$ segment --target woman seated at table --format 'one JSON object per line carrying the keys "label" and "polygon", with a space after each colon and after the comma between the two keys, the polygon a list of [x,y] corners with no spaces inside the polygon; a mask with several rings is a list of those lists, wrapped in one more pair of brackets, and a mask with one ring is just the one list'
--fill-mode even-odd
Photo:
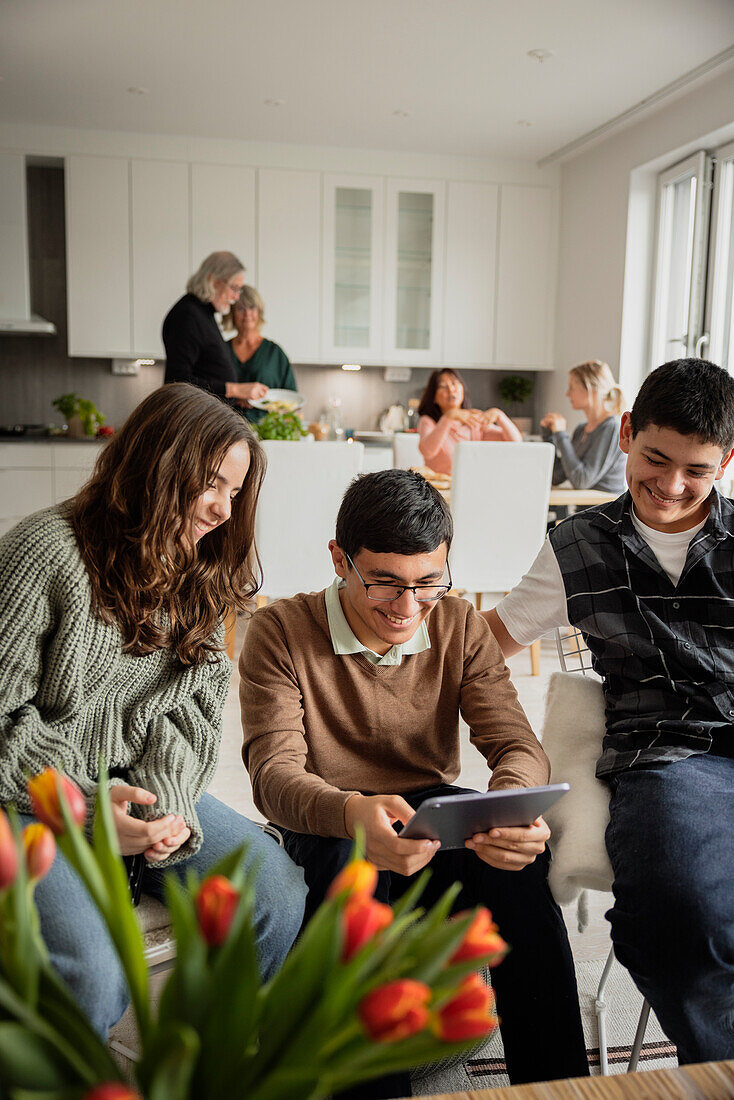
{"label": "woman seated at table", "polygon": [[544,438],[553,443],[557,450],[552,482],[556,486],[567,479],[575,489],[592,489],[621,494],[626,488],[625,477],[626,457],[619,448],[620,417],[625,408],[625,398],[608,365],[598,360],[590,360],[570,369],[567,396],[573,409],[586,413],[586,421],[578,426],[571,437],[566,429],[567,421],[560,413],[548,412],[540,422]]}
{"label": "woman seated at table", "polygon": [[[242,289],[230,312],[229,319],[236,332],[229,344],[238,382],[248,384],[259,383],[271,388],[297,391],[297,385],[289,359],[281,347],[274,342],[262,336],[261,330],[265,321],[264,302],[256,289],[246,285]],[[256,421],[262,418],[266,413],[249,407],[245,414],[249,420]]]}
{"label": "woman seated at table", "polygon": [[432,372],[420,402],[418,430],[420,434],[419,448],[427,465],[438,473],[451,474],[454,447],[458,441],[522,441],[521,433],[508,417],[498,408],[491,408],[483,412],[472,407],[469,396],[460,373],[448,367]]}

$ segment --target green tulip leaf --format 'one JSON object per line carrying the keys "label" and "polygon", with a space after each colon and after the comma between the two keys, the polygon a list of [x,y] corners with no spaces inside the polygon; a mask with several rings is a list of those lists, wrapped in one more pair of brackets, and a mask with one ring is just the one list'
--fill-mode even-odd
{"label": "green tulip leaf", "polygon": [[155,1068],[145,1093],[147,1100],[185,1100],[192,1095],[197,1095],[190,1091],[190,1085],[200,1047],[199,1037],[191,1027],[168,1024],[158,1032],[154,1043],[151,1047],[151,1055],[155,1061]]}
{"label": "green tulip leaf", "polygon": [[64,1061],[49,1043],[20,1024],[8,1021],[0,1023],[0,1082],[9,1089],[18,1087],[52,1089],[75,1084],[77,1080]]}

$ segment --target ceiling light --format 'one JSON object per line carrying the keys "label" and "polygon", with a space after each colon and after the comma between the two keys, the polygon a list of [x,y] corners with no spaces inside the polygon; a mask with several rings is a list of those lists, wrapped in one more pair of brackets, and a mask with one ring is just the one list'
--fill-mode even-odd
{"label": "ceiling light", "polygon": [[131,94],[138,95],[144,95],[149,94],[149,88],[142,86],[131,86],[127,88],[127,92]]}
{"label": "ceiling light", "polygon": [[407,118],[411,117],[411,112],[401,109],[394,109],[392,113],[394,117],[401,118]]}
{"label": "ceiling light", "polygon": [[264,100],[264,104],[270,107],[277,108],[283,105],[284,100],[276,98],[269,98]]}
{"label": "ceiling light", "polygon": [[541,64],[554,56],[554,52],[543,48],[536,48],[527,52],[527,56],[535,60]]}
{"label": "ceiling light", "polygon": [[525,119],[521,119],[517,121],[517,125],[523,127],[531,127],[533,123],[529,120]]}
{"label": "ceiling light", "polygon": [[342,364],[341,369],[345,371],[361,371],[361,364]]}

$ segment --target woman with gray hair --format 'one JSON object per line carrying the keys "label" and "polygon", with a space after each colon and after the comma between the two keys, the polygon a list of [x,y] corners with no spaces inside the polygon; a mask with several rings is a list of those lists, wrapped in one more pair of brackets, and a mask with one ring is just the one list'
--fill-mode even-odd
{"label": "woman with gray hair", "polygon": [[165,383],[187,382],[243,406],[266,395],[267,387],[259,382],[246,383],[239,380],[229,351],[218,326],[215,313],[226,315],[244,287],[244,265],[233,253],[225,251],[210,253],[187,283],[187,292],[170,310],[163,323],[162,336],[166,352]]}

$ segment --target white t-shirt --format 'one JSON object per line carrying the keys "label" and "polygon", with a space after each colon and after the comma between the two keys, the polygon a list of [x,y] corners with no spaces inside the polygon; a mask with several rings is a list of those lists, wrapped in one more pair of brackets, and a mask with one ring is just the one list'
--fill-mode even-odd
{"label": "white t-shirt", "polygon": [[[550,540],[547,538],[530,569],[517,586],[497,605],[496,610],[503,624],[512,638],[519,644],[525,646],[559,626],[569,626],[564,582]],[[634,526],[653,552],[673,584],[677,584],[685,562],[690,542],[705,524],[705,520],[693,528],[679,533],[665,533],[650,528],[638,519],[633,508],[631,513]]]}

